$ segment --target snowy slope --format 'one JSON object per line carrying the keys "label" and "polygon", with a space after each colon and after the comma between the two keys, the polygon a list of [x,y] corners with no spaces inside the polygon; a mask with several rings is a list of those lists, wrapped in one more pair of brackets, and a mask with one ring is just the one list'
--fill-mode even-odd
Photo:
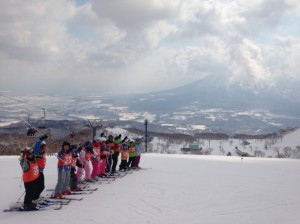
{"label": "snowy slope", "polygon": [[[296,130],[286,135],[281,139],[280,138],[273,140],[272,139],[258,140],[246,139],[251,144],[244,146],[241,140],[237,139],[219,140],[209,140],[201,139],[192,143],[198,145],[204,149],[202,150],[209,150],[211,155],[225,155],[229,152],[233,155],[237,155],[235,151],[235,147],[239,148],[241,151],[249,153],[251,155],[255,155],[255,151],[261,151],[264,158],[265,157],[277,157],[277,152],[274,148],[279,148],[280,153],[283,153],[283,147],[291,147],[291,149],[295,150],[297,146],[300,147],[300,129],[296,129]],[[187,143],[182,141],[176,142],[169,142],[162,138],[154,138],[153,142],[150,143],[151,147],[154,152],[165,153],[182,153],[180,149],[184,147],[188,148],[191,143]],[[267,143],[267,149],[264,147]],[[270,143],[274,140],[273,144]],[[295,156],[293,157],[290,158],[296,158]],[[300,155],[300,151],[298,154]]]}
{"label": "snowy slope", "polygon": [[[173,155],[151,154],[143,154],[141,161],[142,167],[151,167],[152,169],[138,171],[121,178],[110,184],[101,185],[97,191],[90,195],[85,195],[83,201],[73,201],[58,211],[51,210],[47,211],[8,213],[0,212],[0,224],[31,223],[55,224],[64,223],[81,224],[100,223],[111,224],[115,223],[130,224],[134,223],[145,224],[153,223],[176,224],[188,223],[195,224],[215,224],[219,223],[226,224],[264,224],[268,223],[277,224],[298,224],[300,219],[300,178],[299,174],[300,166],[300,160],[256,158],[248,158],[217,156]],[[0,160],[1,174],[0,172],[1,182],[0,189],[1,195],[0,206],[2,210],[8,207],[8,203],[17,201],[24,190],[20,185],[21,171],[16,157],[2,156]],[[46,188],[54,188],[57,178],[55,157],[49,157],[45,173]]]}

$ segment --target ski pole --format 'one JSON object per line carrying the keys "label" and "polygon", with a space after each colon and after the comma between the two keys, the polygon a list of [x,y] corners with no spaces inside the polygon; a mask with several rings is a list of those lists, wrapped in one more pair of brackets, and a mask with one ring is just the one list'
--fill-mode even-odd
{"label": "ski pole", "polygon": [[22,172],[20,180],[20,190],[22,187],[23,177],[22,176],[24,171],[25,165],[25,164],[27,161],[26,157],[23,158],[21,158],[20,162],[22,162],[22,159],[23,159],[22,170]]}
{"label": "ski pole", "polygon": [[18,204],[22,196],[25,194],[26,190],[25,190],[18,199],[16,203]]}

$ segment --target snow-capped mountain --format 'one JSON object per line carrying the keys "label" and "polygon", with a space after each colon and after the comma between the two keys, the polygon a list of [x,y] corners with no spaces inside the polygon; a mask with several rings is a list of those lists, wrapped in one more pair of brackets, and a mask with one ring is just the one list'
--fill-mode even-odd
{"label": "snow-capped mountain", "polygon": [[[300,92],[298,88],[300,81],[292,78],[288,79],[283,79],[277,82],[255,82],[250,80],[241,82],[219,75],[212,75],[203,78],[193,83],[169,90],[147,94],[123,97],[118,101],[128,106],[131,111],[146,111],[151,114],[155,114],[155,122],[164,125],[166,124],[179,131],[187,132],[200,131],[209,131],[233,133],[239,132],[254,133],[261,133],[270,132],[282,128],[300,126]],[[196,125],[199,130],[192,130]]]}
{"label": "snow-capped mountain", "polygon": [[[42,107],[46,109],[46,119],[51,120],[77,119],[84,120],[88,118],[96,118],[119,121],[132,125],[140,123],[142,128],[144,119],[148,119],[155,131],[169,131],[190,134],[202,132],[220,132],[229,134],[242,133],[252,134],[269,133],[283,128],[300,126],[300,93],[299,89],[300,81],[292,78],[281,80],[277,82],[255,82],[251,80],[242,82],[219,75],[210,75],[190,84],[176,88],[159,92],[129,95],[106,96],[102,95],[86,96],[71,96],[66,97],[60,96],[45,96],[39,95],[18,97],[19,102],[6,99],[0,102],[1,106],[0,114],[1,123],[17,120],[24,119],[29,115],[38,119],[43,115]],[[31,106],[38,105],[38,107]]]}
{"label": "snow-capped mountain", "polygon": [[250,83],[232,82],[230,79],[220,75],[212,75],[203,78],[193,83],[169,90],[143,95],[136,100],[129,104],[132,109],[141,109],[149,111],[163,111],[167,112],[180,109],[186,109],[186,107],[193,107],[197,106],[201,109],[207,109],[216,108],[226,110],[266,110],[273,113],[278,113],[288,115],[298,115],[300,112],[300,91],[299,89],[300,81],[293,78],[287,79],[283,79],[276,83],[264,83],[254,86]]}

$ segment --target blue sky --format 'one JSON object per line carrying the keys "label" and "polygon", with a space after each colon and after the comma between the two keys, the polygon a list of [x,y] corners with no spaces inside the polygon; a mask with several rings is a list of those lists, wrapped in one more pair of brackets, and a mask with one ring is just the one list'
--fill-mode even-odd
{"label": "blue sky", "polygon": [[250,1],[218,0],[149,0],[145,1],[135,0],[95,0],[27,1],[0,1],[0,91],[13,94],[26,93],[34,94],[44,91],[48,93],[69,92],[76,94],[130,92],[148,92],[172,88],[195,81],[207,75],[221,74],[239,82],[259,84],[260,82],[275,83],[281,77],[299,77],[300,69],[298,65],[300,58],[300,2],[296,0],[254,0]]}

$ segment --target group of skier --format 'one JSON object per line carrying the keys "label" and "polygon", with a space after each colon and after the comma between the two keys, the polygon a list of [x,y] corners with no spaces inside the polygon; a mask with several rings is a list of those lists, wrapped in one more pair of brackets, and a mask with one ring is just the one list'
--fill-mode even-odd
{"label": "group of skier", "polygon": [[[144,140],[143,139],[129,140],[127,136],[122,139],[122,134],[116,136],[110,135],[106,138],[103,133],[99,136],[95,136],[93,140],[84,142],[83,144],[72,144],[68,141],[63,142],[60,150],[57,154],[57,160],[58,180],[52,197],[58,199],[62,198],[66,195],[70,194],[74,191],[81,191],[80,187],[78,187],[78,183],[84,182],[96,182],[99,178],[103,178],[109,175],[115,175],[120,154],[121,154],[121,161],[119,165],[119,171],[125,171],[129,169],[138,169],[142,151],[141,144]],[[21,209],[26,210],[39,210],[38,204],[42,203],[42,198],[40,196],[45,187],[44,176],[43,172],[46,165],[46,140],[48,136],[45,134],[38,139],[32,148],[28,147],[24,148],[21,152],[20,162],[23,172],[23,180],[25,188],[25,192],[24,203]]]}

